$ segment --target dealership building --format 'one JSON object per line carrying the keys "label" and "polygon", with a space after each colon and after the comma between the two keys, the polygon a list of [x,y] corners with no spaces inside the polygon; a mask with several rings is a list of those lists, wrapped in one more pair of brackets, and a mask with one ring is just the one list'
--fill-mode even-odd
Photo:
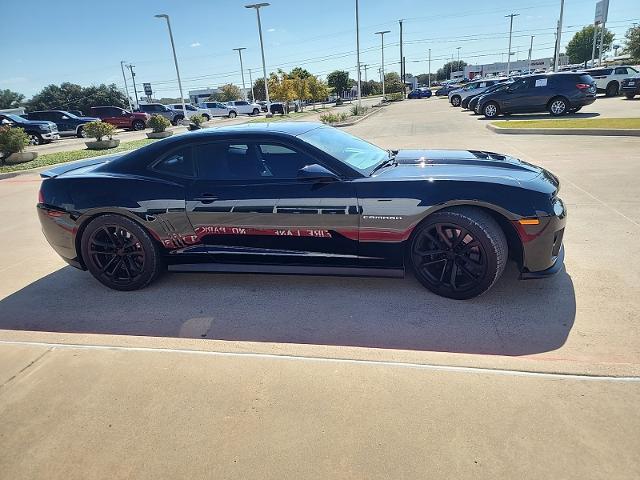
{"label": "dealership building", "polygon": [[[464,67],[464,73],[460,72],[452,72],[452,78],[461,77],[472,79],[476,77],[493,76],[500,74],[507,74],[508,62],[497,62],[492,64],[480,65],[468,65]],[[531,59],[531,70],[541,69],[546,70],[552,68],[554,60],[553,58],[544,58],[540,59]],[[515,60],[510,63],[509,68],[511,71],[524,70],[529,70],[529,62],[526,58],[525,60]],[[559,65],[564,65],[568,64],[568,59],[566,55],[560,54]]]}

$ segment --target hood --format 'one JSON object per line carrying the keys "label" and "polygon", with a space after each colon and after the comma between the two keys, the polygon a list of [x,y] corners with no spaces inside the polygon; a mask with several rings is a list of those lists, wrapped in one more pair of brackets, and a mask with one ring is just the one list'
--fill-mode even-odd
{"label": "hood", "polygon": [[509,156],[486,151],[466,150],[399,150],[395,157],[398,165],[396,167],[388,168],[376,172],[375,176],[380,179],[417,179],[422,178],[435,179],[439,178],[443,179],[497,181],[502,183],[521,184],[548,172],[539,167]]}
{"label": "hood", "polygon": [[41,120],[31,120],[25,119],[18,123],[25,125],[37,126],[41,125],[45,125],[49,127],[56,127],[56,125],[54,122]]}

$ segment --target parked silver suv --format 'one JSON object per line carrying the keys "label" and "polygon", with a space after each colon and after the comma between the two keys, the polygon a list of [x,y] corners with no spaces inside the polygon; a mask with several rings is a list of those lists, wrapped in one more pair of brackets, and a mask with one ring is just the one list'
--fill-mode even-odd
{"label": "parked silver suv", "polygon": [[138,110],[139,111],[146,113],[150,115],[160,115],[168,119],[173,125],[177,125],[179,123],[184,119],[184,115],[182,111],[175,110],[164,105],[159,103],[150,103],[148,104],[140,104]]}
{"label": "parked silver suv", "polygon": [[458,89],[449,92],[448,99],[452,106],[457,107],[461,106],[462,100],[468,96],[481,93],[491,86],[495,85],[495,84],[504,82],[508,80],[508,78],[500,78],[496,79],[482,80],[473,81]]}

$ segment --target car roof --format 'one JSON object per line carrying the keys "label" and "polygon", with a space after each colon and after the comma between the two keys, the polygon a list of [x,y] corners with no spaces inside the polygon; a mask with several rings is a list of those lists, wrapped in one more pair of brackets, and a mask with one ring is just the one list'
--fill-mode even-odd
{"label": "car roof", "polygon": [[250,123],[226,126],[210,129],[203,129],[196,132],[190,132],[191,135],[203,136],[221,134],[248,133],[277,133],[286,134],[294,136],[300,135],[316,128],[324,126],[324,124],[317,122],[265,122],[263,123]]}

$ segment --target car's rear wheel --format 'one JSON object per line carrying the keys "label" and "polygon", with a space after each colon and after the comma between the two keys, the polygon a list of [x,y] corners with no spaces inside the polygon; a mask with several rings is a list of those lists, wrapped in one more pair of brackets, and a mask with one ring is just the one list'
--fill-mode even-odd
{"label": "car's rear wheel", "polygon": [[616,81],[611,81],[607,86],[605,91],[605,95],[609,97],[612,96],[617,96],[619,93],[619,83]]}
{"label": "car's rear wheel", "polygon": [[560,116],[568,113],[570,106],[568,101],[564,98],[560,97],[557,97],[552,99],[549,103],[548,108],[549,113],[554,116]]}
{"label": "car's rear wheel", "polygon": [[253,114],[254,116],[259,114],[260,113],[259,109],[255,108],[254,108],[252,112],[252,116]]}
{"label": "car's rear wheel", "polygon": [[175,126],[179,125],[184,119],[185,118],[181,115],[177,115],[173,120],[171,123]]}
{"label": "car's rear wheel", "polygon": [[455,299],[468,299],[479,295],[491,288],[501,275],[506,265],[508,250],[505,236],[497,222],[487,213],[479,209],[471,207],[457,207],[452,209],[433,213],[423,222],[414,233],[410,245],[410,262],[417,278],[426,288],[439,295]]}
{"label": "car's rear wheel", "polygon": [[498,105],[494,102],[490,102],[483,106],[482,111],[483,115],[487,118],[493,118],[497,117],[499,113],[499,109]]}
{"label": "car's rear wheel", "polygon": [[457,95],[454,95],[451,99],[451,104],[455,107],[459,107],[461,103],[461,97]]}
{"label": "car's rear wheel", "polygon": [[206,122],[207,120],[207,122],[210,121],[210,116],[206,114],[204,114],[202,115]]}
{"label": "car's rear wheel", "polygon": [[137,131],[144,130],[145,126],[145,124],[143,121],[139,120],[135,120],[132,124],[132,128]]}
{"label": "car's rear wheel", "polygon": [[104,215],[92,220],[83,233],[81,241],[82,257],[88,269],[95,278],[108,287],[117,290],[127,291],[143,288],[153,281],[162,270],[162,260],[159,249],[145,230],[137,224],[131,220],[119,215]]}
{"label": "car's rear wheel", "polygon": [[236,112],[232,111],[230,113],[229,111],[228,117],[231,118],[235,118],[237,116]]}
{"label": "car's rear wheel", "polygon": [[625,97],[628,99],[633,99],[635,96],[635,94],[633,93],[625,93]]}
{"label": "car's rear wheel", "polygon": [[79,126],[76,134],[78,138],[86,138],[86,133],[83,126]]}

